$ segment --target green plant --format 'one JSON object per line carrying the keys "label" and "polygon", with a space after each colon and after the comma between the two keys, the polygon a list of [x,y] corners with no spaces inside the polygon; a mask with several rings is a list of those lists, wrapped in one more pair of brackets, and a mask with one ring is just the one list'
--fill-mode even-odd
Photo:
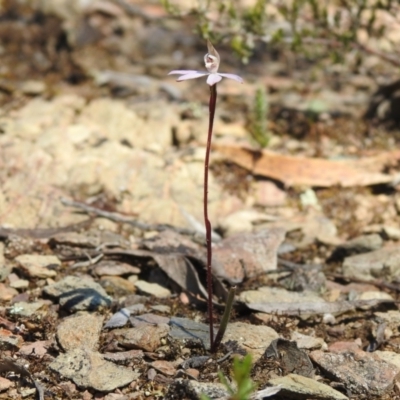
{"label": "green plant", "polygon": [[307,58],[319,58],[329,56],[332,61],[341,62],[346,51],[351,50],[360,54],[373,54],[396,66],[400,66],[400,55],[396,43],[392,42],[393,49],[382,51],[368,47],[364,38],[369,38],[391,40],[386,34],[388,26],[384,21],[398,13],[398,0],[342,0],[338,1],[326,0],[284,0],[277,2],[273,0],[257,0],[252,6],[242,6],[238,0],[220,0],[210,1],[198,0],[198,5],[184,11],[171,0],[161,0],[168,12],[172,15],[182,17],[186,15],[194,16],[199,34],[204,38],[219,42],[228,42],[243,62],[247,62],[254,51],[257,42],[265,43],[269,46],[288,46],[295,51],[304,53]]}
{"label": "green plant", "polygon": [[257,144],[263,148],[268,146],[270,139],[270,134],[268,130],[268,112],[269,110],[266,92],[264,88],[260,86],[256,91],[254,98],[253,106],[250,114],[249,115],[248,129],[252,137],[257,143]]}
{"label": "green plant", "polygon": [[[241,360],[238,358],[234,358],[233,365],[233,380],[235,384],[234,386],[231,385],[226,377],[219,371],[219,377],[221,382],[226,388],[230,396],[230,400],[246,400],[250,399],[250,396],[254,393],[256,389],[256,385],[250,377],[252,365],[252,359],[250,354],[248,354]],[[203,400],[210,400],[209,396],[202,395],[201,398]]]}

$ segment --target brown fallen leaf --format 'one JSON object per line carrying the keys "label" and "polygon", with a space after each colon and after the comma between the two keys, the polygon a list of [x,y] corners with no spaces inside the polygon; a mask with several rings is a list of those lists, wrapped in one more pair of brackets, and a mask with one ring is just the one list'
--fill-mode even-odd
{"label": "brown fallen leaf", "polygon": [[256,175],[264,176],[281,181],[288,186],[298,186],[303,185],[321,187],[327,187],[338,185],[344,187],[373,185],[387,183],[393,180],[392,176],[381,172],[386,165],[400,160],[400,154],[398,150],[356,160],[331,160],[278,154],[267,150],[257,150],[242,144],[219,142],[212,147],[229,160],[247,169]]}

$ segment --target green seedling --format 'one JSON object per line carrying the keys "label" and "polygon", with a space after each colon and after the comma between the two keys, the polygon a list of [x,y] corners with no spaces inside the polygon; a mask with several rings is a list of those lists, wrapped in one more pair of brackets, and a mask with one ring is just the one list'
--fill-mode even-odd
{"label": "green seedling", "polygon": [[252,108],[250,115],[249,124],[249,131],[252,137],[257,144],[262,148],[268,147],[270,140],[270,133],[268,130],[268,114],[269,110],[266,92],[263,87],[259,87],[256,91]]}
{"label": "green seedling", "polygon": [[[249,400],[251,396],[255,391],[257,386],[250,377],[252,365],[252,359],[250,353],[241,360],[238,358],[234,358],[233,365],[233,377],[234,385],[232,385],[224,375],[219,371],[219,377],[221,382],[226,388],[229,394],[229,400]],[[202,395],[200,400],[211,400],[208,396]]]}

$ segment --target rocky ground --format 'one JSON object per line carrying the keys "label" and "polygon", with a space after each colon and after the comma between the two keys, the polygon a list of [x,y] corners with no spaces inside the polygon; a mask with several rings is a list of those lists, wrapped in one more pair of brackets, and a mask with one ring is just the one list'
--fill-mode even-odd
{"label": "rocky ground", "polygon": [[[272,52],[260,45],[248,65],[241,64],[224,44],[218,47],[222,60],[221,70],[242,75],[245,84],[224,80],[218,85],[218,107],[216,116],[209,191],[209,214],[213,226],[214,320],[218,326],[230,285],[238,285],[232,319],[218,353],[210,355],[207,317],[203,209],[203,165],[208,118],[208,87],[203,79],[178,83],[166,73],[173,69],[202,69],[206,46],[193,31],[193,18],[170,18],[156,1],[53,1],[27,2],[10,0],[2,2],[0,106],[0,399],[198,399],[201,392],[213,398],[230,398],[218,377],[218,370],[231,378],[233,358],[249,353],[253,359],[252,378],[259,387],[255,398],[292,399],[400,399],[400,312],[398,308],[400,285],[400,211],[397,86],[394,68],[375,54],[369,54],[360,66],[351,53],[340,66],[324,61],[316,67],[305,57],[285,51]],[[267,89],[269,146],[262,151],[250,134],[255,93],[259,86]]]}

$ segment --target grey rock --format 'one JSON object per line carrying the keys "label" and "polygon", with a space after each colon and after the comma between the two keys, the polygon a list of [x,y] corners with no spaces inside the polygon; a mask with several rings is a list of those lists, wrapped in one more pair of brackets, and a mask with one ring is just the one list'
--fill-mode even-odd
{"label": "grey rock", "polygon": [[282,338],[274,339],[264,353],[263,358],[273,361],[274,365],[281,370],[292,373],[311,378],[314,377],[314,369],[307,353],[303,350],[299,349],[296,342],[287,340]]}
{"label": "grey rock", "polygon": [[398,227],[390,226],[383,226],[382,228],[382,232],[385,238],[389,239],[390,240],[396,240],[396,241],[400,239],[400,230]]}
{"label": "grey rock", "polygon": [[126,325],[129,319],[130,315],[130,310],[126,308],[122,308],[122,309],[113,314],[110,318],[106,323],[104,327],[107,328],[112,328],[121,327]]}
{"label": "grey rock", "polygon": [[135,282],[135,286],[142,292],[156,297],[159,298],[164,298],[172,296],[170,290],[156,283],[151,283],[141,280],[139,280]]}
{"label": "grey rock", "polygon": [[55,277],[57,274],[54,268],[58,268],[61,264],[61,262],[56,256],[48,255],[25,254],[16,257],[15,260],[29,275],[33,277],[44,278],[48,278]]}
{"label": "grey rock", "polygon": [[91,388],[103,392],[110,392],[117,388],[122,387],[127,385],[141,375],[131,369],[116,365],[109,361],[105,360],[103,356],[99,353],[79,348],[60,355],[48,366],[53,370],[57,372],[64,377],[73,380],[75,384],[82,388]]}
{"label": "grey rock", "polygon": [[208,325],[185,318],[176,317],[172,317],[169,323],[171,329],[169,333],[169,337],[176,340],[181,341],[197,341],[203,343],[205,349],[210,349],[210,342],[209,327]]}
{"label": "grey rock", "polygon": [[373,353],[375,354],[388,363],[395,365],[399,371],[400,373],[400,354],[390,351],[382,351],[378,350]]}
{"label": "grey rock", "polygon": [[127,295],[133,294],[135,292],[135,288],[134,284],[127,279],[125,279],[119,276],[103,276],[99,282],[106,291],[109,294],[116,297],[121,297]]}
{"label": "grey rock", "polygon": [[24,341],[22,337],[22,336],[14,334],[11,332],[5,329],[0,329],[0,347],[1,351],[9,350],[16,351],[23,345]]}
{"label": "grey rock", "polygon": [[[133,327],[136,327],[144,324],[156,326],[155,325],[167,324],[168,325],[170,321],[169,317],[162,316],[155,314],[149,313],[145,313],[147,314],[136,315],[138,316],[133,316],[129,319]],[[133,307],[128,307],[128,310],[132,310]]]}
{"label": "grey rock", "polygon": [[170,314],[171,312],[171,307],[167,305],[159,304],[160,305],[156,305],[149,307],[153,310],[163,313]]}
{"label": "grey rock", "polygon": [[294,374],[290,374],[283,377],[272,379],[268,382],[268,385],[275,386],[280,386],[281,389],[279,394],[285,398],[304,400],[312,398],[312,399],[325,400],[346,400],[348,397],[326,385],[317,381],[316,380],[299,375]]}
{"label": "grey rock", "polygon": [[114,338],[121,346],[130,349],[140,349],[145,351],[154,352],[161,344],[161,340],[168,335],[169,330],[169,326],[165,324],[155,325],[143,324],[135,328],[119,329],[110,332],[110,336]]}
{"label": "grey rock", "polygon": [[173,383],[169,388],[168,392],[165,397],[166,400],[171,399],[181,399],[188,398],[193,399],[200,400],[201,395],[205,395],[212,399],[228,398],[229,393],[228,393],[226,388],[220,383],[215,383],[199,382],[192,380],[176,379]]}
{"label": "grey rock", "polygon": [[325,353],[319,350],[311,352],[310,356],[313,361],[345,386],[350,393],[360,395],[368,395],[381,396],[392,388],[398,375],[399,371],[398,367],[383,360],[376,354],[354,349],[355,350],[346,350],[333,353],[334,352]]}
{"label": "grey rock", "polygon": [[111,299],[101,286],[88,278],[75,276],[68,276],[54,284],[45,287],[43,290],[47,295],[58,298],[60,305],[71,311],[89,311],[98,309],[100,307],[107,307],[111,305]]}
{"label": "grey rock", "polygon": [[230,340],[235,341],[249,353],[252,355],[254,362],[256,362],[264,353],[273,340],[279,337],[278,333],[273,329],[267,326],[259,325],[253,325],[242,322],[229,323],[223,339],[223,344]]}
{"label": "grey rock", "polygon": [[327,345],[323,339],[321,338],[305,335],[297,331],[293,331],[291,336],[291,340],[296,342],[298,347],[301,349],[306,349],[310,350],[317,349],[323,349],[323,350],[327,349]]}
{"label": "grey rock", "polygon": [[100,337],[101,330],[103,322],[103,317],[99,315],[84,313],[76,315],[63,319],[57,328],[56,338],[64,351],[69,351],[78,348],[82,348],[93,351],[97,349]]}
{"label": "grey rock", "polygon": [[39,301],[35,302],[15,302],[9,310],[10,315],[11,314],[28,317],[34,314],[41,308],[42,308],[45,303],[44,301]]}
{"label": "grey rock", "polygon": [[276,304],[279,303],[295,303],[297,304],[302,303],[319,302],[317,303],[324,302],[321,296],[314,292],[309,291],[301,292],[292,292],[284,289],[265,286],[261,286],[256,290],[250,290],[242,292],[239,296],[239,300],[245,303],[267,303],[265,304],[272,303]]}
{"label": "grey rock", "polygon": [[365,253],[377,250],[382,247],[383,241],[380,235],[375,233],[373,234],[359,236],[348,241],[342,244],[337,247],[332,255],[333,258],[342,258],[347,257],[353,255]]}
{"label": "grey rock", "polygon": [[[10,266],[7,266],[3,264],[1,264],[1,260],[0,261],[0,282],[4,281],[9,275],[10,274],[12,269],[11,268]],[[1,254],[0,257],[1,258]]]}
{"label": "grey rock", "polygon": [[43,81],[33,80],[27,80],[29,81],[22,82],[19,88],[23,93],[31,95],[38,95],[42,93],[46,90],[46,86],[44,82]]}
{"label": "grey rock", "polygon": [[344,260],[343,267],[343,273],[345,277],[356,278],[366,280],[372,280],[377,278],[392,281],[400,275],[400,247],[394,247],[392,248],[385,248],[366,253],[348,257]]}

